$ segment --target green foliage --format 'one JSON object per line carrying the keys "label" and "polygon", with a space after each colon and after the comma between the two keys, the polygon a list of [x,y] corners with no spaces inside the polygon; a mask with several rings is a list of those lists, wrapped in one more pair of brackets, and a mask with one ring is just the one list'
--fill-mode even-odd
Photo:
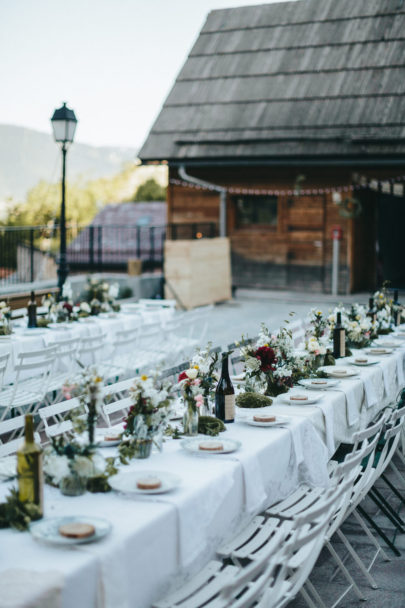
{"label": "green foliage", "polygon": [[161,201],[166,199],[166,188],[162,186],[154,179],[150,178],[140,185],[135,193],[134,202],[151,201]]}
{"label": "green foliage", "polygon": [[260,408],[268,406],[272,404],[272,399],[264,395],[258,393],[250,392],[240,393],[236,398],[236,406],[243,408]]}
{"label": "green foliage", "polygon": [[32,521],[40,518],[40,511],[37,505],[30,503],[23,503],[19,500],[17,491],[14,487],[6,498],[6,502],[0,504],[0,528],[6,528],[11,527],[20,531],[26,531]]}
{"label": "green foliage", "polygon": [[198,423],[198,432],[205,435],[213,436],[217,436],[221,432],[225,432],[226,428],[223,422],[219,419],[215,417],[207,416],[200,416]]}

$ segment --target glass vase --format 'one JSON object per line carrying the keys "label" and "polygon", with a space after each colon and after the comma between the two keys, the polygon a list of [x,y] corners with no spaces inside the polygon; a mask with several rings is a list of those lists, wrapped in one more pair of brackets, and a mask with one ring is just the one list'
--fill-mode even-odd
{"label": "glass vase", "polygon": [[87,478],[79,476],[76,472],[72,471],[70,474],[61,479],[59,486],[60,490],[63,495],[70,496],[78,496],[83,494],[86,492]]}
{"label": "glass vase", "polygon": [[133,443],[134,451],[134,455],[133,453],[134,458],[143,459],[150,457],[152,446],[152,439],[134,439]]}
{"label": "glass vase", "polygon": [[211,404],[210,406],[209,398],[206,396],[204,396],[204,401],[202,406],[200,410],[200,415],[203,416],[213,416],[213,409]]}
{"label": "glass vase", "polygon": [[199,414],[196,408],[188,404],[183,417],[183,428],[185,436],[194,436],[198,434],[198,426]]}
{"label": "glass vase", "polygon": [[314,361],[313,365],[314,369],[317,369],[325,364],[325,355],[319,354],[314,357]]}

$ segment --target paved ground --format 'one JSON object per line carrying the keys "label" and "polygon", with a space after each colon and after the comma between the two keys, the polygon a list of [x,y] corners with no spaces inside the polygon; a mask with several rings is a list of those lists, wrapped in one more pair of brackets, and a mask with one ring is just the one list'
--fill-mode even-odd
{"label": "paved ground", "polygon": [[246,290],[237,290],[236,297],[231,301],[216,305],[210,316],[207,338],[217,345],[224,346],[240,338],[242,333],[251,337],[257,335],[262,321],[271,329],[278,328],[285,319],[289,319],[289,312],[295,312],[297,317],[305,317],[312,307],[319,307],[326,312],[340,302],[346,303],[357,302],[368,304],[369,294],[360,294],[335,297],[328,295],[296,292],[276,291]]}
{"label": "paved ground", "polygon": [[[279,327],[291,310],[299,316],[305,316],[311,308],[317,306],[326,311],[340,302],[349,303],[356,301],[367,305],[369,294],[360,294],[335,298],[326,295],[290,292],[243,290],[239,290],[234,301],[216,305],[210,316],[207,339],[211,339],[215,345],[225,345],[239,338],[241,334],[256,335],[263,320],[271,329]],[[402,552],[401,557],[395,557],[390,550],[386,549],[391,561],[385,562],[379,555],[372,569],[372,574],[376,581],[379,589],[372,589],[351,559],[346,560],[347,566],[368,602],[360,601],[351,589],[339,605],[343,608],[356,608],[363,606],[370,608],[405,608],[405,534],[397,535],[391,523],[382,514],[377,512],[374,504],[367,500],[365,504],[366,509],[375,519]],[[328,553],[323,551],[310,578],[326,604],[330,608],[345,588],[345,581],[340,574],[331,580],[334,568]],[[369,562],[373,554],[373,546],[356,523],[350,519],[344,525],[344,531],[364,561]],[[397,511],[405,518],[405,507],[382,485],[382,490]],[[307,604],[299,597],[290,604],[290,608],[304,608]],[[341,557],[345,556],[345,550],[342,544],[335,541],[334,546]],[[405,498],[405,485],[402,494]]]}

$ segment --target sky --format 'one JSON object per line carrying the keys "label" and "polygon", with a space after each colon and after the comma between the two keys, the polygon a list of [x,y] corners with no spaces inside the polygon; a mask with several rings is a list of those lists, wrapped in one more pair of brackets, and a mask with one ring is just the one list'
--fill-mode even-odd
{"label": "sky", "polygon": [[50,116],[65,101],[74,110],[79,121],[75,141],[100,146],[106,145],[139,148],[145,139],[209,12],[215,9],[263,3],[258,0],[0,0],[0,123],[23,126],[51,133]]}

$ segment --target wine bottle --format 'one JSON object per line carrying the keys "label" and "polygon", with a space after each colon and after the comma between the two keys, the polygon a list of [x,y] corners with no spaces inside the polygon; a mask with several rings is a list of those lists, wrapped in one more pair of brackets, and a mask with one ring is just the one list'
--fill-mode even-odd
{"label": "wine bottle", "polygon": [[229,376],[228,359],[228,354],[224,354],[222,360],[222,366],[221,375],[216,389],[215,398],[215,416],[226,423],[234,422],[235,414],[235,392]]}
{"label": "wine bottle", "polygon": [[34,442],[33,415],[28,413],[25,417],[25,443],[17,450],[17,467],[18,489],[18,497],[21,502],[28,502],[37,506],[39,510],[38,519],[43,516],[43,468],[42,464],[43,450]]}
{"label": "wine bottle", "polygon": [[28,308],[28,328],[36,328],[37,326],[37,308],[34,290],[33,292],[32,290],[30,299],[28,303],[27,310]]}
{"label": "wine bottle", "polygon": [[374,299],[375,298],[371,297],[369,299],[369,309],[367,313],[367,316],[371,318],[372,323],[375,324],[377,321],[377,310],[374,305]]}
{"label": "wine bottle", "polygon": [[335,327],[333,333],[333,355],[335,359],[345,356],[346,351],[345,338],[345,330],[342,324],[341,319],[341,312],[338,312],[337,315]]}
{"label": "wine bottle", "polygon": [[399,301],[398,298],[398,291],[396,288],[394,291],[394,298],[392,304],[392,316],[394,325],[397,326],[401,324],[402,306]]}

